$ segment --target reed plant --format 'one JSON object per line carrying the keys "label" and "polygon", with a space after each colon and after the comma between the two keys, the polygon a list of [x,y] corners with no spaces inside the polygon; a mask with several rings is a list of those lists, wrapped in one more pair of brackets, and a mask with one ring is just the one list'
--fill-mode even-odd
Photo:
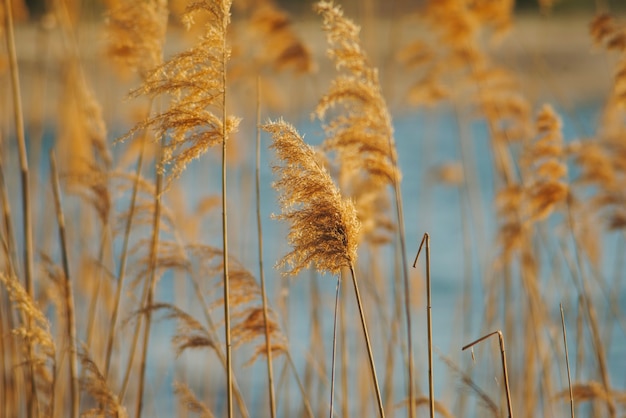
{"label": "reed plant", "polygon": [[[429,0],[415,5],[319,1],[304,14],[273,0],[108,0],[102,5],[76,1],[42,2],[41,11],[21,0],[5,0],[0,9],[0,98],[0,211],[0,415],[19,418],[179,416],[183,417],[390,416],[504,416],[623,416],[626,398],[619,367],[620,345],[626,335],[623,282],[626,216],[626,148],[625,144],[626,29],[620,12],[599,1],[586,35],[567,40],[567,50],[549,51],[555,36],[543,36],[537,50],[525,46],[541,28],[564,27],[558,4],[540,0],[541,20],[516,14],[512,0]],[[597,103],[598,127],[591,127],[567,97],[588,87],[582,84],[557,92],[557,82],[567,78],[569,55],[577,56],[577,72],[602,64],[607,71],[593,71],[594,84],[604,79],[604,96],[584,99]],[[419,229],[432,232],[424,236],[416,254],[425,249],[425,291],[420,270],[408,270],[407,249]],[[483,340],[498,335],[500,360],[490,361]],[[463,347],[472,354],[461,356],[462,339],[474,333],[485,336]],[[439,304],[454,293],[462,299],[454,310]],[[555,82],[527,83],[534,72]],[[298,121],[294,127],[279,115]]]}

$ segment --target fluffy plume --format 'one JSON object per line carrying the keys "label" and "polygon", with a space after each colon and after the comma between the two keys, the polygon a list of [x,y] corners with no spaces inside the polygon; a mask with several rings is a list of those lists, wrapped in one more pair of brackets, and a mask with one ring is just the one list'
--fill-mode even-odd
{"label": "fluffy plume", "polygon": [[166,0],[120,0],[108,11],[106,26],[108,40],[107,55],[124,69],[131,72],[137,72],[142,76],[162,62],[162,49],[166,31],[168,14]]}
{"label": "fluffy plume", "polygon": [[329,2],[321,1],[315,5],[316,11],[323,16],[324,21],[323,28],[326,33],[329,46],[328,54],[334,60],[338,75],[332,82],[329,91],[320,101],[315,112],[319,120],[325,120],[331,109],[338,108],[338,116],[325,124],[327,138],[324,144],[324,149],[335,151],[343,170],[360,175],[366,173],[372,183],[380,185],[393,184],[400,180],[400,173],[396,163],[397,159],[390,116],[381,89],[377,70],[371,67],[360,43],[359,34],[360,28],[344,16],[342,10]]}
{"label": "fluffy plume", "polygon": [[[230,21],[230,1],[215,2],[204,0],[193,2],[189,5],[184,19],[187,24],[191,26],[195,14],[203,11],[209,14],[210,18],[198,43],[192,48],[175,56],[149,73],[141,87],[133,92],[133,96],[145,95],[151,97],[166,95],[172,97],[169,109],[152,117],[137,125],[127,136],[131,136],[141,130],[152,127],[157,131],[158,137],[169,137],[163,149],[163,164],[172,166],[171,178],[176,178],[183,172],[188,163],[204,154],[209,148],[224,141],[237,129],[239,120],[233,116],[224,118],[226,67],[230,52],[226,46],[227,27]],[[225,139],[223,135],[223,127],[225,127]]]}
{"label": "fluffy plume", "polygon": [[46,407],[47,413],[51,413],[53,407],[55,391],[54,384],[56,377],[56,346],[50,330],[50,323],[37,305],[22,286],[15,276],[10,276],[0,273],[0,282],[6,289],[14,309],[22,314],[23,322],[11,331],[14,336],[22,340],[25,344],[21,344],[27,363],[31,365],[37,379],[38,392],[49,397],[49,403]]}
{"label": "fluffy plume", "polygon": [[545,105],[538,114],[536,123],[537,139],[527,146],[521,161],[522,166],[527,172],[527,179],[526,192],[528,196],[527,201],[527,216],[533,221],[544,219],[550,214],[554,206],[566,200],[569,188],[565,181],[567,176],[567,167],[564,162],[564,150],[560,119],[550,105]]}
{"label": "fluffy plume", "polygon": [[260,36],[262,47],[258,59],[264,64],[272,67],[275,71],[290,70],[298,74],[311,72],[315,67],[311,53],[308,48],[294,31],[291,20],[288,14],[271,1],[258,1],[251,18],[251,28],[255,33],[257,40]]}
{"label": "fluffy plume", "polygon": [[294,248],[279,262],[279,266],[289,266],[288,274],[294,275],[313,264],[318,271],[338,274],[341,268],[355,263],[357,240],[360,227],[354,206],[351,201],[343,199],[327,171],[317,162],[314,150],[304,142],[294,127],[281,120],[264,125],[263,129],[273,136],[272,146],[282,164],[272,167],[278,178],[273,185],[280,193],[279,201],[283,212],[275,218],[289,222],[290,226],[288,242]]}

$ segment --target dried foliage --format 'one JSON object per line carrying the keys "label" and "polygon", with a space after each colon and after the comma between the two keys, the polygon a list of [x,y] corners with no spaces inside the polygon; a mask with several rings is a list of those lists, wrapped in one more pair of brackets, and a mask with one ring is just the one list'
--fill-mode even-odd
{"label": "dried foliage", "polygon": [[205,32],[194,47],[175,56],[152,70],[145,79],[141,87],[133,91],[132,95],[154,97],[164,95],[170,96],[171,102],[169,109],[150,117],[136,126],[126,137],[148,128],[155,128],[158,137],[168,137],[163,150],[163,171],[167,165],[172,165],[170,180],[181,175],[188,163],[204,154],[210,147],[227,141],[228,137],[237,130],[239,119],[231,116],[225,118],[226,66],[230,53],[226,45],[227,28],[230,21],[230,1],[211,2],[206,0],[191,3],[188,7],[185,16],[185,23],[192,25],[194,15],[202,11],[208,13],[210,18],[205,27]]}
{"label": "dried foliage", "polygon": [[526,170],[526,182],[527,206],[525,215],[531,221],[536,221],[544,219],[552,212],[554,206],[565,201],[567,197],[569,188],[565,181],[567,176],[567,168],[565,160],[561,121],[550,105],[545,105],[538,114],[536,123],[537,139],[527,146],[521,160],[522,168]]}
{"label": "dried foliage", "polygon": [[162,52],[168,17],[167,2],[163,0],[120,0],[113,4],[107,14],[106,27],[108,41],[107,54],[116,64],[116,68],[131,72],[138,72],[142,77],[162,62]]}
{"label": "dried foliage", "polygon": [[202,418],[213,418],[214,416],[206,405],[198,399],[189,387],[184,383],[179,382],[175,382],[173,386],[174,388],[174,392],[178,397],[179,401],[185,406],[188,411],[196,413]]}
{"label": "dried foliage", "polygon": [[126,409],[120,402],[119,398],[109,386],[106,378],[84,348],[79,354],[79,357],[82,368],[82,377],[80,381],[81,390],[87,393],[98,406],[81,412],[81,417],[107,417],[124,418],[128,417]]}
{"label": "dried foliage", "polygon": [[291,19],[287,12],[281,9],[272,1],[256,1],[250,20],[250,28],[254,34],[260,50],[255,57],[261,67],[271,68],[275,72],[290,70],[297,74],[302,74],[311,72],[316,68],[310,50],[294,30]]}
{"label": "dried foliage", "polygon": [[275,218],[286,221],[291,225],[287,240],[293,249],[278,262],[279,267],[288,266],[287,274],[294,275],[313,264],[318,271],[338,274],[342,268],[355,264],[357,242],[360,226],[356,216],[356,211],[352,202],[343,199],[327,171],[317,162],[314,150],[304,142],[294,127],[281,120],[263,125],[263,129],[272,135],[273,141],[271,146],[276,152],[281,165],[275,165],[273,169],[279,179],[272,186],[280,192],[279,202],[283,212]]}
{"label": "dried foliage", "polygon": [[54,407],[56,372],[56,344],[51,332],[49,321],[35,301],[31,298],[15,276],[10,276],[0,273],[0,282],[6,290],[14,310],[22,315],[22,321],[11,330],[12,335],[24,342],[19,345],[23,353],[25,364],[29,366],[35,375],[35,382],[39,389],[40,394],[48,398],[48,403],[44,405],[46,414],[51,414]]}
{"label": "dried foliage", "polygon": [[401,175],[396,163],[397,159],[390,116],[381,89],[377,70],[370,65],[360,43],[359,34],[360,28],[350,20],[344,17],[341,9],[330,2],[320,1],[315,6],[316,11],[323,16],[324,21],[323,28],[326,33],[329,46],[328,55],[334,60],[338,75],[333,80],[327,94],[323,96],[316,108],[315,113],[320,120],[325,120],[332,108],[339,114],[324,125],[327,137],[323,146],[325,150],[336,152],[342,170],[354,176],[367,176],[370,187],[378,187],[399,182]]}
{"label": "dried foliage", "polygon": [[174,305],[167,303],[156,303],[135,313],[139,316],[149,310],[153,312],[164,311],[163,319],[169,319],[177,321],[177,329],[175,334],[172,338],[172,342],[175,348],[177,356],[179,356],[188,349],[194,349],[205,348],[216,349],[216,342],[211,336],[209,330],[191,315]]}
{"label": "dried foliage", "polygon": [[[254,277],[238,260],[231,257],[229,261],[229,268],[230,290],[229,295],[231,311],[231,329],[232,343],[234,348],[252,345],[253,353],[245,364],[249,365],[255,362],[259,356],[266,355],[265,336],[265,323],[263,315],[261,287]],[[218,296],[223,285],[220,275],[223,269],[222,251],[214,247],[203,245],[191,245],[187,247],[192,259],[200,262],[199,273],[204,278],[214,278],[212,293],[214,300],[211,306],[214,310],[223,306],[223,298]],[[270,334],[271,348],[273,355],[284,354],[288,349],[288,341],[278,323],[276,311],[268,307],[268,323]]]}

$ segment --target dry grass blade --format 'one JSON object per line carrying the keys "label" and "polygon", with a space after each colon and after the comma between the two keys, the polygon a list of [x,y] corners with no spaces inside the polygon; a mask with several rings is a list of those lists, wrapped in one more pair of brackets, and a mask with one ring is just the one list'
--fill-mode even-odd
{"label": "dry grass blade", "polygon": [[177,328],[176,333],[171,340],[176,349],[177,356],[181,355],[185,350],[190,349],[207,348],[216,349],[216,342],[212,339],[208,330],[197,320],[192,316],[174,305],[167,303],[156,303],[135,313],[135,315],[141,315],[149,311],[156,312],[161,311],[165,312],[163,319],[177,320]]}
{"label": "dry grass blade", "polygon": [[289,266],[288,274],[294,275],[313,264],[318,271],[338,274],[342,267],[347,267],[356,261],[357,239],[360,227],[354,206],[350,201],[343,200],[338,190],[327,171],[317,162],[314,150],[304,142],[294,127],[281,120],[265,124],[262,128],[273,135],[272,146],[282,164],[272,167],[278,178],[273,185],[280,193],[279,201],[282,208],[282,214],[276,215],[277,219],[288,221],[291,226],[287,241],[294,249],[280,260],[279,266]]}
{"label": "dry grass blade", "polygon": [[80,417],[92,417],[113,416],[117,418],[128,418],[126,410],[115,393],[109,388],[106,378],[88,353],[83,349],[79,355],[83,371],[83,376],[80,382],[82,391],[86,391],[97,404],[97,408],[90,409],[82,412]]}
{"label": "dry grass blade", "polygon": [[461,378],[461,382],[472,390],[479,398],[483,404],[491,413],[495,418],[500,417],[499,408],[495,401],[481,388],[476,383],[472,378],[472,377],[465,373],[450,359],[439,352],[440,359]]}
{"label": "dry grass blade", "polygon": [[196,413],[202,418],[213,418],[214,416],[206,405],[199,400],[192,391],[186,384],[179,382],[174,382],[174,392],[178,397],[179,401],[186,407],[188,411]]}

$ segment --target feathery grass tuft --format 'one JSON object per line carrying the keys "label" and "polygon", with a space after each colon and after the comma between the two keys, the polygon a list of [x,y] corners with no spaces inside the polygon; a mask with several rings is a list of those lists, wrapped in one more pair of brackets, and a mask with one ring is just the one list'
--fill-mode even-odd
{"label": "feathery grass tuft", "polygon": [[278,262],[278,266],[288,266],[286,274],[295,275],[301,270],[313,264],[320,273],[338,274],[342,267],[348,267],[356,261],[357,240],[360,227],[353,203],[342,198],[326,169],[318,163],[313,148],[305,143],[294,127],[283,121],[265,123],[263,129],[271,134],[274,141],[271,146],[276,152],[281,164],[272,168],[279,178],[273,185],[280,193],[279,202],[282,208],[282,213],[274,217],[290,222],[290,230],[287,241],[294,248]]}

